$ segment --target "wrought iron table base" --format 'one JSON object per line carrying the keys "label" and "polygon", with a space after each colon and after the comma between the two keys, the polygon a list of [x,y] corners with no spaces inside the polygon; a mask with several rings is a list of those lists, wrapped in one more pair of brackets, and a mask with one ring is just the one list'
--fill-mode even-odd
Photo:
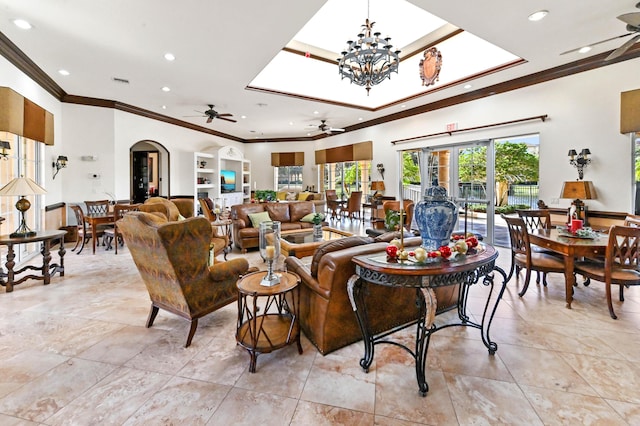
{"label": "wrought iron table base", "polygon": [[[426,396],[429,387],[425,377],[427,353],[431,335],[440,330],[454,326],[474,327],[480,330],[483,343],[487,348],[490,355],[494,355],[499,345],[490,339],[490,327],[499,303],[506,288],[507,281],[505,272],[492,261],[475,269],[450,274],[423,276],[411,276],[377,272],[356,265],[356,273],[348,280],[347,289],[351,302],[364,338],[364,355],[359,364],[367,373],[373,361],[375,344],[391,344],[406,350],[414,359],[419,392],[422,397]],[[420,319],[392,329],[386,332],[375,335],[369,329],[369,315],[366,308],[365,299],[369,283],[378,285],[416,288],[416,302],[420,307]],[[460,323],[438,326],[434,324],[437,301],[433,288],[460,283],[457,311]],[[467,301],[471,286],[478,283],[482,277],[482,285],[491,286],[480,324],[471,321],[467,313]],[[417,324],[415,346],[413,350],[403,344],[387,339],[389,335]],[[491,298],[494,288],[494,270],[502,276],[503,282],[493,306],[490,310]]]}

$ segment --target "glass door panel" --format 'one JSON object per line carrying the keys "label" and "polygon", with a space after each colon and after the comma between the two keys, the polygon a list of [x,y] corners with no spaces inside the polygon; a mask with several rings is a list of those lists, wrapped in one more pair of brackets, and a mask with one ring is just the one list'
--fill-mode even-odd
{"label": "glass door panel", "polygon": [[493,157],[490,153],[490,143],[487,141],[455,147],[456,169],[456,191],[453,195],[460,208],[458,231],[479,234],[483,236],[487,242],[493,243],[493,210]]}
{"label": "glass door panel", "polygon": [[493,161],[493,147],[490,141],[480,141],[470,144],[458,145],[436,150],[429,148],[423,149],[423,159],[421,171],[421,179],[423,184],[422,193],[430,186],[435,184],[444,187],[449,195],[459,206],[459,215],[455,231],[481,234],[486,242],[492,243],[493,237],[494,220],[493,216],[494,210],[493,198],[494,190],[492,185],[494,172]]}

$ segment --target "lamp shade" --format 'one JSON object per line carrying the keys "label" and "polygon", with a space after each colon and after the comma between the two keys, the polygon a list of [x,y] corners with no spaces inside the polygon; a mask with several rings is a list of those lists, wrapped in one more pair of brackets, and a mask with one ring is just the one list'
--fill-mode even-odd
{"label": "lamp shade", "polygon": [[46,190],[29,178],[19,177],[12,180],[0,189],[0,196],[24,196],[31,195],[46,194]]}
{"label": "lamp shade", "polygon": [[595,189],[591,181],[568,181],[563,183],[562,191],[560,198],[575,199],[596,199]]}
{"label": "lamp shade", "polygon": [[372,181],[371,184],[371,189],[377,191],[384,191],[385,189],[384,181]]}

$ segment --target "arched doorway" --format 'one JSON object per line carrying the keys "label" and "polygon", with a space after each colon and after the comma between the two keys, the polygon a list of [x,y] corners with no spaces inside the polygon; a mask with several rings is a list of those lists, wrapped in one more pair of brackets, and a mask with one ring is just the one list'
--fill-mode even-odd
{"label": "arched doorway", "polygon": [[142,203],[151,196],[159,196],[170,197],[169,151],[161,144],[150,140],[144,140],[136,143],[130,148],[130,169],[131,173],[130,192],[130,199],[135,203]]}

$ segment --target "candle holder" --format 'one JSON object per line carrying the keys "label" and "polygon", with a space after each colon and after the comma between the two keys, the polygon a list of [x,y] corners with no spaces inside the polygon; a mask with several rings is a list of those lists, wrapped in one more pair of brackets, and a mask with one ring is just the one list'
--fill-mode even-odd
{"label": "candle holder", "polygon": [[280,283],[280,276],[279,276],[273,272],[273,262],[279,258],[280,254],[280,233],[281,223],[278,221],[269,221],[265,222],[261,222],[259,226],[259,248],[261,256],[267,263],[267,273],[260,283],[263,286],[273,286]]}

